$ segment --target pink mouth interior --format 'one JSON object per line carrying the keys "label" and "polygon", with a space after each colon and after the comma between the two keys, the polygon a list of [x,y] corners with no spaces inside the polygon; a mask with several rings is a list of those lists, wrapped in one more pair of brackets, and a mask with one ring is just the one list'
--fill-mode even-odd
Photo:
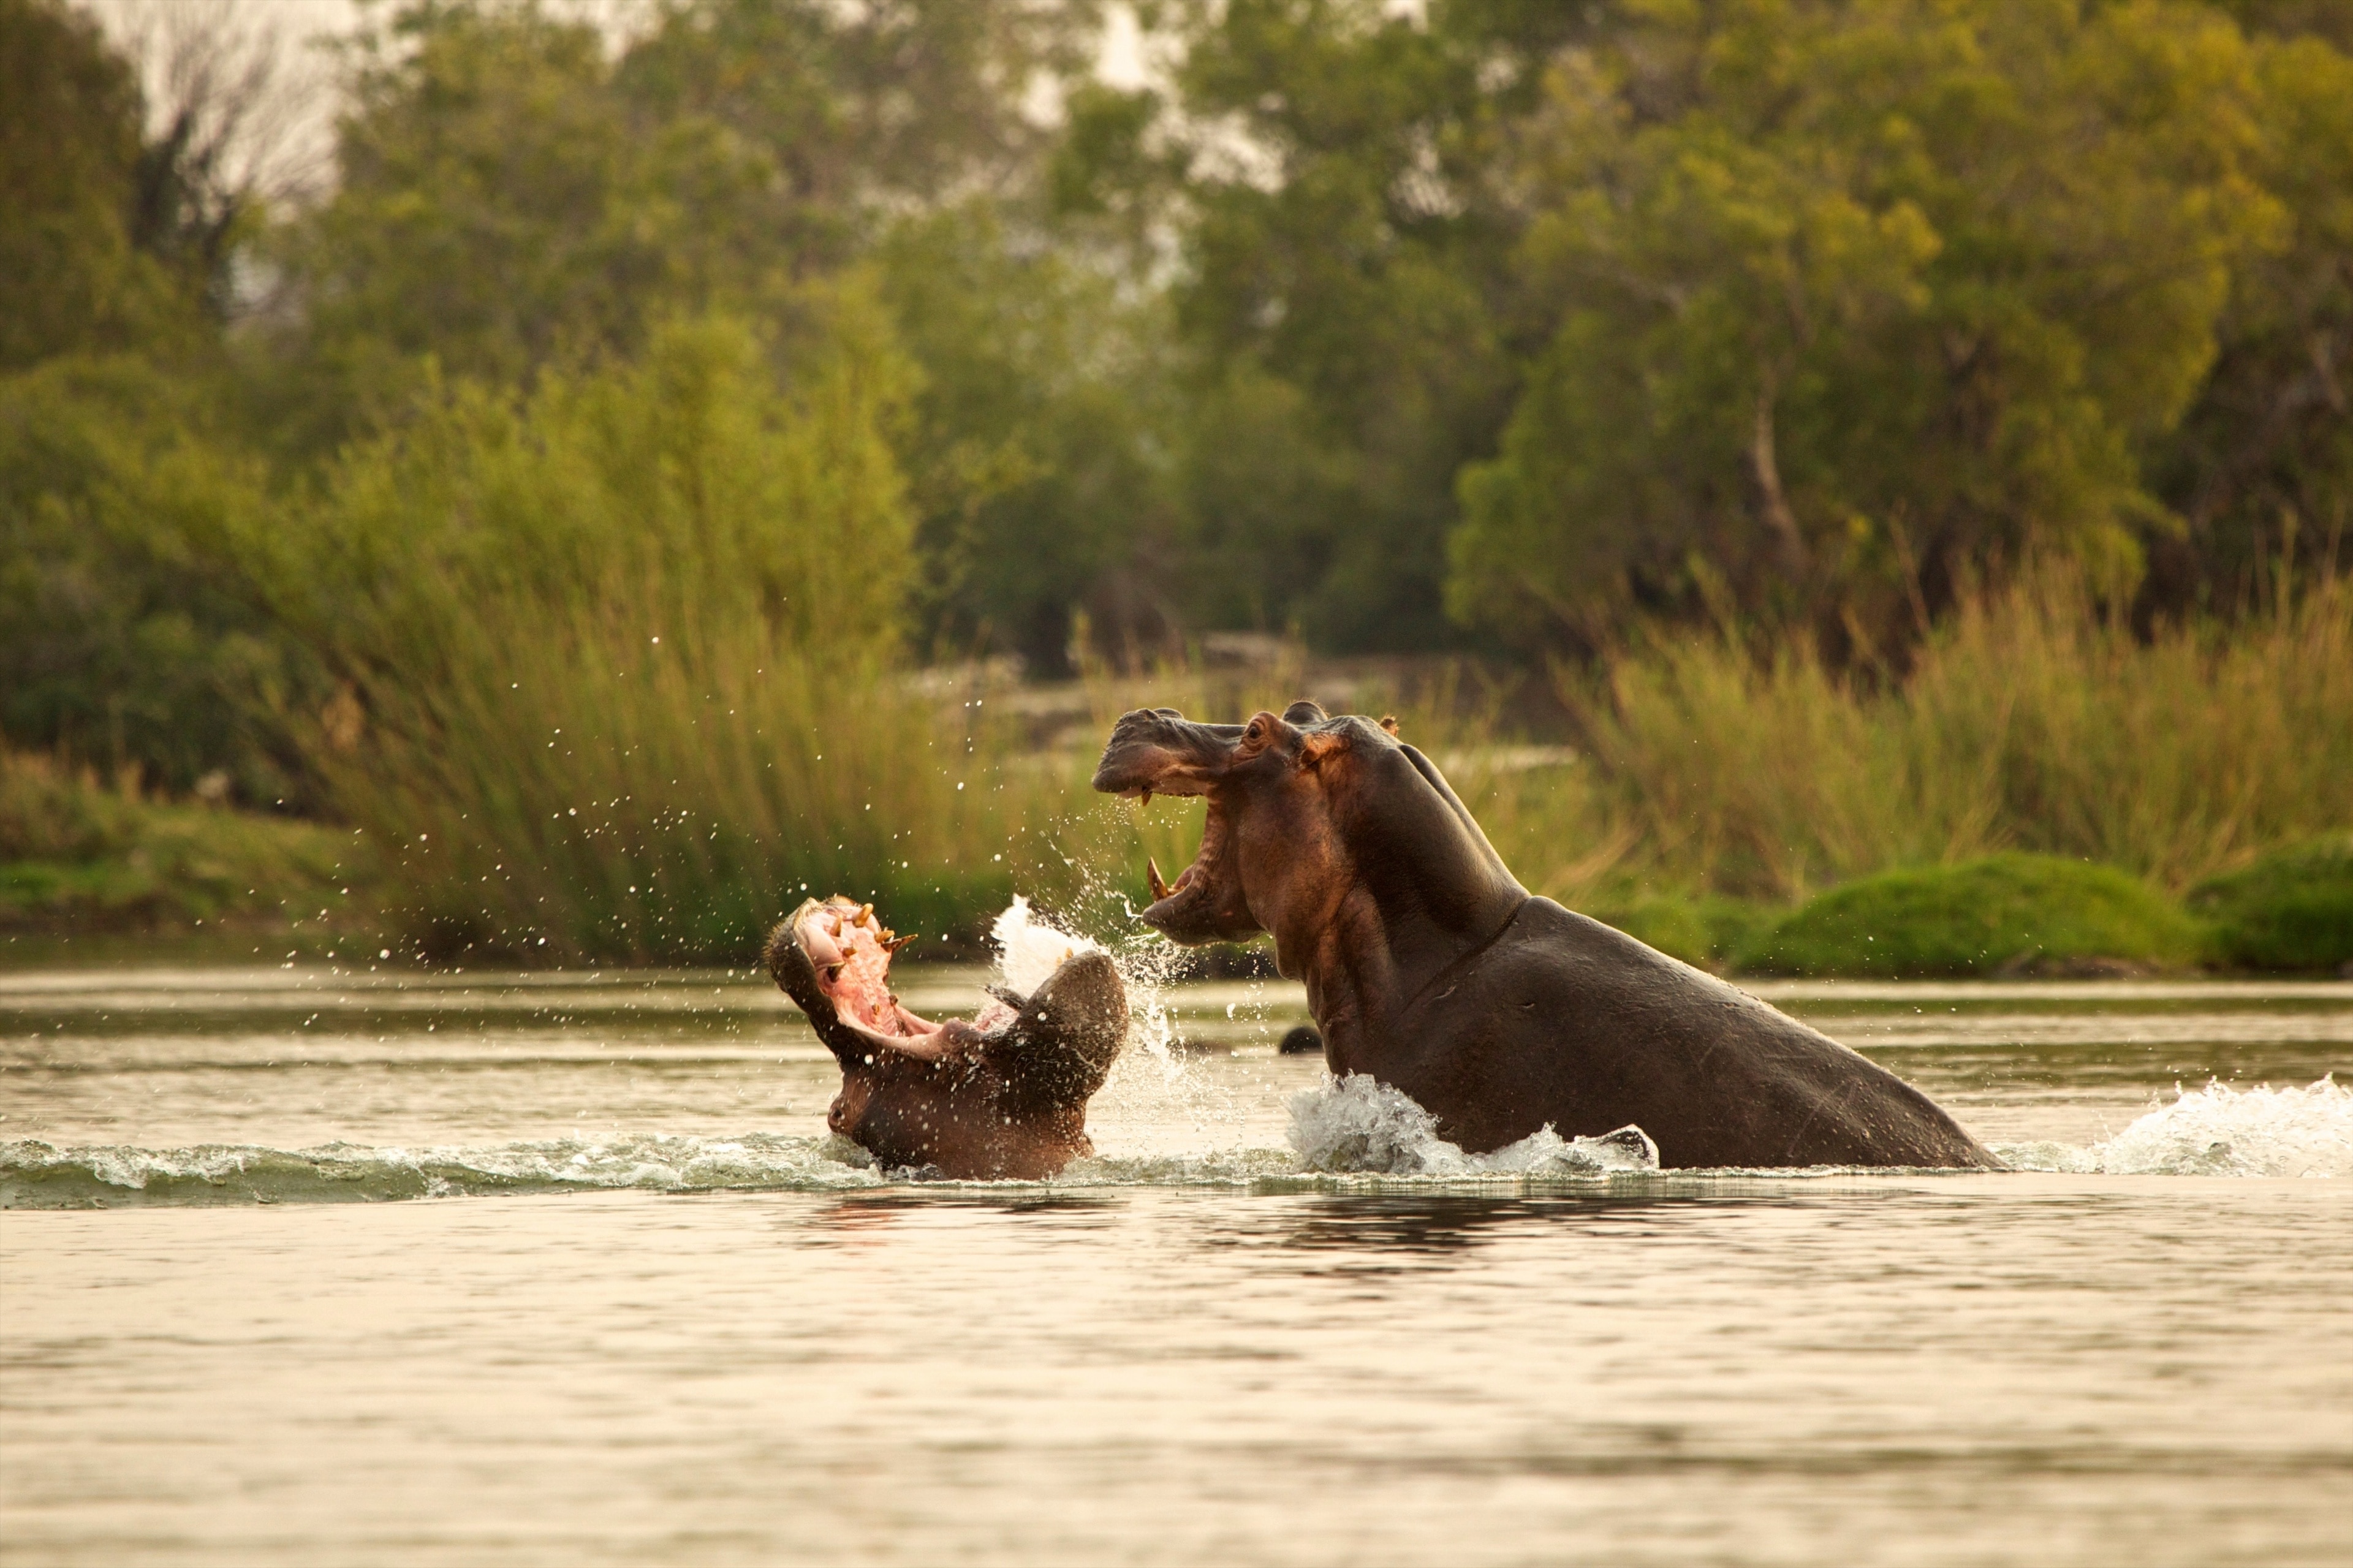
{"label": "pink mouth interior", "polygon": [[[893,935],[873,914],[872,907],[835,897],[802,917],[795,934],[817,972],[819,986],[842,1019],[885,1038],[922,1040],[941,1033],[946,1024],[925,1019],[902,1005],[889,985]],[[1013,1010],[993,997],[973,1023],[985,1031],[1013,1016]]]}
{"label": "pink mouth interior", "polygon": [[1155,903],[1166,902],[1209,880],[1223,849],[1227,828],[1224,814],[1213,799],[1209,804],[1205,819],[1203,836],[1194,861],[1184,868],[1174,880],[1156,891]]}

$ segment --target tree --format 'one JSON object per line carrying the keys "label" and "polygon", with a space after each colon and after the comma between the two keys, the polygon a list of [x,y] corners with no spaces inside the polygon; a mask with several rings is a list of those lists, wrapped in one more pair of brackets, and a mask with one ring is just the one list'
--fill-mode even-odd
{"label": "tree", "polygon": [[0,0],[0,202],[9,216],[0,226],[0,371],[19,368],[70,349],[130,347],[174,326],[181,303],[171,273],[135,242],[132,226],[142,156],[141,93],[129,62],[108,46],[94,23],[54,0]]}
{"label": "tree", "polygon": [[2161,542],[2147,600],[2151,609],[2176,610],[2196,605],[2228,609],[2260,602],[2276,584],[2264,581],[2263,561],[2342,567],[2340,546],[2353,524],[2353,58],[2311,37],[2262,45],[2257,53],[2257,178],[2284,211],[2284,224],[2276,239],[2239,268],[2217,326],[2219,353],[2177,437],[2168,442],[2154,465],[2163,493],[2188,524],[2181,537]]}
{"label": "tree", "polygon": [[[1201,607],[1278,629],[1293,623],[1330,647],[1426,648],[1460,638],[1440,610],[1444,538],[1455,517],[1453,475],[1463,461],[1490,452],[1516,382],[1512,248],[1522,220],[1490,174],[1509,111],[1530,98],[1544,54],[1585,26],[1581,8],[1482,0],[1438,0],[1419,20],[1368,0],[1235,0],[1174,13],[1187,50],[1170,100],[1145,116],[1141,100],[1097,94],[1073,121],[1074,158],[1057,171],[1067,205],[1124,215],[1132,229],[1151,231],[1156,215],[1182,235],[1182,270],[1175,287],[1179,338],[1193,359],[1195,419],[1185,436],[1191,558]],[[1241,446],[1229,439],[1236,422],[1279,418],[1281,439],[1259,426]],[[1136,212],[1135,184],[1161,193]]]}
{"label": "tree", "polygon": [[336,195],[292,234],[287,259],[301,289],[302,400],[330,411],[314,446],[376,422],[416,394],[428,355],[446,374],[515,384],[552,363],[641,350],[653,323],[682,310],[772,311],[799,284],[845,267],[870,248],[895,214],[1008,175],[1031,142],[1017,107],[1029,75],[1061,67],[1088,6],[1039,10],[1012,0],[922,0],[842,8],[818,0],[698,0],[662,7],[649,30],[613,59],[598,29],[519,0],[411,0],[352,45]]}
{"label": "tree", "polygon": [[2143,458],[2177,427],[2206,375],[2234,270],[2277,242],[2280,205],[2255,179],[2257,60],[2233,26],[2206,6],[2144,3],[2085,8],[2050,0],[1773,0],[1722,12],[1637,4],[1606,43],[1557,60],[1517,157],[1534,222],[1519,256],[1531,292],[1558,314],[1495,460],[1465,472],[1449,603],[1459,616],[1531,642],[1592,640],[1630,604],[1688,605],[1722,579],[1744,605],[1883,644],[1994,563],[2054,552],[2079,558],[2113,594],[2131,592],[2146,540],[2179,526],[2145,479]]}

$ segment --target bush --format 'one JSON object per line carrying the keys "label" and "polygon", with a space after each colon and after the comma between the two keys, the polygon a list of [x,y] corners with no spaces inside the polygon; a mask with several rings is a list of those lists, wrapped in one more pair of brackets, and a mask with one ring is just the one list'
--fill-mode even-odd
{"label": "bush", "polygon": [[2242,967],[2273,970],[2336,970],[2353,963],[2353,833],[2341,833],[2274,850],[2242,870],[2208,879],[2190,892],[2189,908],[2212,923],[2212,952],[2221,962]]}
{"label": "bush", "polygon": [[1901,869],[1864,878],[1818,896],[1738,954],[1740,967],[1758,973],[1894,977],[1967,975],[2021,970],[2052,970],[2098,959],[2166,967],[2193,963],[2202,953],[2197,924],[2148,884],[2115,868],[2048,857],[2012,854],[1957,865]]}
{"label": "bush", "polygon": [[1699,967],[1722,968],[1777,922],[1784,912],[1772,907],[1721,898],[1690,899],[1673,896],[1649,896],[1620,903],[1606,903],[1586,912],[1669,955]]}
{"label": "bush", "polygon": [[74,357],[0,381],[0,731],[15,744],[117,768],[135,763],[149,782],[185,794],[208,776],[248,803],[309,805],[290,717],[328,696],[315,668],[269,614],[259,589],[241,569],[232,538],[265,504],[255,467],[203,429],[200,393],[135,360]]}
{"label": "bush", "polygon": [[0,752],[0,931],[27,931],[54,935],[97,931],[128,931],[220,921],[272,922],[286,917],[342,919],[368,872],[368,858],[351,833],[286,819],[142,800],[128,785],[108,790],[85,772],[68,770],[42,757]]}
{"label": "bush", "polygon": [[[1565,669],[1558,686],[1582,715],[1605,792],[1581,820],[1533,837],[1564,861],[1617,837],[1623,872],[1757,900],[1794,903],[1820,887],[1903,865],[1946,864],[2011,849],[2113,864],[2178,891],[2271,847],[2353,822],[2353,590],[2330,578],[2287,597],[2280,613],[2237,624],[2165,627],[2145,640],[2063,574],[1972,598],[1930,637],[1903,676],[1866,666],[1840,672],[1802,644],[1763,659],[1726,637],[1640,650],[1617,661],[1602,686]],[[1519,866],[1534,887],[1545,868]]]}
{"label": "bush", "polygon": [[939,711],[900,676],[901,611],[913,566],[908,510],[885,435],[901,403],[901,364],[857,296],[822,300],[822,325],[784,351],[724,321],[669,327],[640,363],[550,379],[521,404],[461,388],[397,434],[353,452],[269,572],[287,611],[353,690],[353,712],[312,739],[334,807],[384,847],[396,916],[428,952],[727,961],[754,955],[766,926],[807,892],[875,899],[902,931],[976,926],[1008,898],[1035,789],[996,788],[1011,751],[969,710]]}

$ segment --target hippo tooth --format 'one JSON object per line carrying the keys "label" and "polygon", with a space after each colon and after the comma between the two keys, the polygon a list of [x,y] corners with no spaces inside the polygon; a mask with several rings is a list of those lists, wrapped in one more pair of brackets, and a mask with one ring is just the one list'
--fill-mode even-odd
{"label": "hippo tooth", "polygon": [[1139,807],[1148,807],[1152,798],[1152,793],[1148,787],[1139,790]]}
{"label": "hippo tooth", "polygon": [[1155,858],[1147,856],[1147,870],[1149,885],[1155,901],[1166,897],[1170,890],[1164,881]]}

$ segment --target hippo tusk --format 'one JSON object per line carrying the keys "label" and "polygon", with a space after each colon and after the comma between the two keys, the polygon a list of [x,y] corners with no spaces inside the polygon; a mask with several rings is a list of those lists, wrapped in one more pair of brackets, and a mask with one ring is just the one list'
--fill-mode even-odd
{"label": "hippo tusk", "polygon": [[1155,902],[1168,896],[1172,889],[1165,883],[1155,859],[1147,856],[1147,871],[1149,886]]}
{"label": "hippo tusk", "polygon": [[1152,798],[1152,791],[1147,787],[1140,790],[1138,799],[1140,808],[1148,808]]}
{"label": "hippo tusk", "polygon": [[903,936],[885,935],[882,944],[888,952],[894,953],[918,939],[918,933],[910,933]]}

